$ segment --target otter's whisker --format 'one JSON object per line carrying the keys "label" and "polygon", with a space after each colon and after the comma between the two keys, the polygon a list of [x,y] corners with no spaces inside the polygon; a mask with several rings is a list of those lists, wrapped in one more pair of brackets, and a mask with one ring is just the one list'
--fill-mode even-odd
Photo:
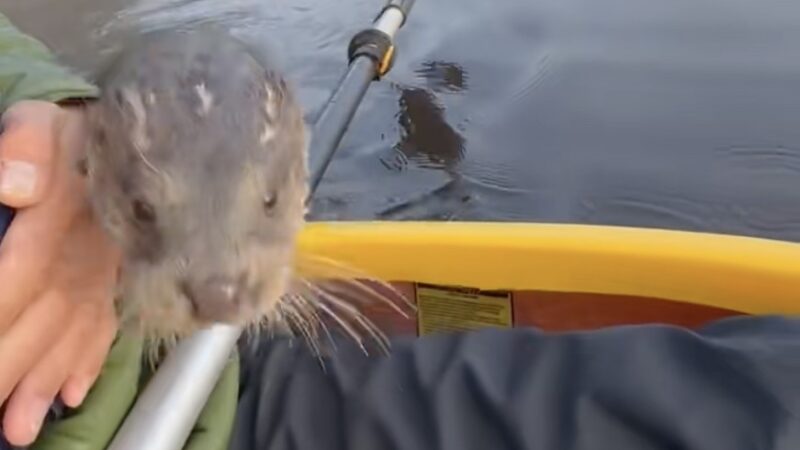
{"label": "otter's whisker", "polygon": [[299,272],[320,273],[313,278],[334,278],[345,279],[344,283],[348,285],[354,285],[367,293],[372,295],[408,319],[408,314],[401,309],[388,295],[380,293],[362,280],[369,280],[388,290],[398,298],[413,312],[417,307],[406,296],[390,283],[371,276],[367,273],[352,266],[333,259],[317,255],[302,254],[298,256],[296,264]]}
{"label": "otter's whisker", "polygon": [[280,308],[287,313],[287,318],[291,319],[292,324],[300,329],[303,334],[309,337],[317,333],[312,333],[311,325],[308,319],[297,307],[294,303],[295,302],[287,301],[280,304]]}
{"label": "otter's whisker", "polygon": [[390,344],[388,339],[386,335],[376,326],[362,315],[359,315],[354,318],[358,322],[369,332],[378,343],[382,352],[385,354],[389,354],[389,348]]}
{"label": "otter's whisker", "polygon": [[352,327],[346,325],[341,315],[332,310],[326,303],[331,304],[344,313],[350,318],[357,321],[363,327],[378,341],[380,346],[388,351],[388,340],[384,334],[379,331],[377,327],[373,324],[356,308],[339,299],[335,296],[316,286],[311,283],[304,281],[308,289],[320,296],[324,301],[315,302],[315,307],[324,311],[337,321],[352,336],[358,336],[357,342],[364,352],[368,354],[360,334],[355,331]]}
{"label": "otter's whisker", "polygon": [[340,317],[326,305],[323,303],[318,303],[317,307],[338,323],[357,344],[362,351],[366,354],[368,354],[365,346],[360,335],[351,327]]}
{"label": "otter's whisker", "polygon": [[281,307],[287,312],[287,317],[292,324],[299,329],[301,333],[312,350],[312,352],[322,367],[324,372],[326,371],[321,351],[308,326],[301,314],[294,308],[294,306],[288,303],[284,303]]}
{"label": "otter's whisker", "polygon": [[[386,305],[399,314],[404,318],[409,318],[408,313],[404,311],[386,295],[379,292],[375,289],[369,286],[367,282],[357,279],[352,280],[341,280],[336,284],[340,285],[344,288],[354,286],[356,290],[366,294],[368,298],[374,298]],[[399,294],[399,295],[407,305],[413,309],[414,305],[406,299],[403,295]],[[351,295],[357,299],[358,292]]]}
{"label": "otter's whisker", "polygon": [[314,307],[311,302],[300,294],[292,294],[292,298],[296,303],[300,303],[303,305],[303,309],[307,311],[312,317],[315,323],[319,325],[328,338],[329,342],[335,351],[337,350],[336,344],[330,331],[327,325],[321,318],[317,313]]}
{"label": "otter's whisker", "polygon": [[[275,331],[276,327],[275,325],[267,327],[269,328],[270,340],[274,340],[275,338]],[[280,317],[277,313],[275,317],[274,318],[274,322],[272,323],[280,321]]]}
{"label": "otter's whisker", "polygon": [[257,322],[247,324],[245,333],[243,333],[247,341],[247,345],[252,346],[250,347],[256,346],[259,341],[260,343],[263,324],[262,320],[255,321]]}
{"label": "otter's whisker", "polygon": [[383,351],[388,353],[389,341],[385,334],[382,332],[369,320],[359,311],[354,307],[342,301],[338,298],[334,296],[328,296],[327,299],[331,305],[336,307],[341,310],[358,323],[374,337]]}
{"label": "otter's whisker", "polygon": [[274,340],[277,334],[284,334],[291,335],[291,331],[289,328],[288,321],[285,312],[278,307],[276,307],[272,310],[270,315],[264,318],[265,322],[265,327],[268,328],[270,340]]}

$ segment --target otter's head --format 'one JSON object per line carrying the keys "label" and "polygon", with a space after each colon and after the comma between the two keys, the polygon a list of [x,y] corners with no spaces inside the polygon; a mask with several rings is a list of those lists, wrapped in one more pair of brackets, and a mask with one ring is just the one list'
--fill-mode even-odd
{"label": "otter's head", "polygon": [[150,334],[159,337],[186,334],[214,322],[245,324],[259,321],[271,313],[290,282],[296,236],[303,224],[307,191],[306,138],[302,112],[281,76],[265,69],[235,42],[180,35],[153,39],[114,63],[99,81],[103,95],[88,110],[92,132],[85,168],[95,212],[124,253],[120,282],[121,294],[119,301],[122,319],[131,320]]}

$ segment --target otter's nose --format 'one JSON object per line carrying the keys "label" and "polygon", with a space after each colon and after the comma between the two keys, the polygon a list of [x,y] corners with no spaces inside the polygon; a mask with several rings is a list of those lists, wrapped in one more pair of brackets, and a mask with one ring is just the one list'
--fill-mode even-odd
{"label": "otter's nose", "polygon": [[182,284],[183,291],[193,305],[195,314],[199,319],[210,321],[225,321],[235,316],[240,303],[241,285],[234,278],[215,276],[198,280],[188,280]]}

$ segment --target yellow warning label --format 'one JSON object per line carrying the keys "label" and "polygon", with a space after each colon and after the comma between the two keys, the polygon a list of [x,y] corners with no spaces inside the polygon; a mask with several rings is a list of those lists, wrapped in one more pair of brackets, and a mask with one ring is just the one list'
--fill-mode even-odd
{"label": "yellow warning label", "polygon": [[488,327],[509,328],[513,326],[511,294],[507,292],[485,291],[470,288],[442,287],[423,284],[416,284],[416,299],[418,315],[418,327],[420,336],[438,332],[471,330]]}

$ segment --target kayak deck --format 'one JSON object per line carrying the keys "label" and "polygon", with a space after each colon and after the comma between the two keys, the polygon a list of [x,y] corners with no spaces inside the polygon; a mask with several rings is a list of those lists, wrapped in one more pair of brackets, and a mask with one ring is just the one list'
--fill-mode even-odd
{"label": "kayak deck", "polygon": [[[694,328],[720,318],[745,314],[797,315],[800,310],[800,244],[734,236],[650,229],[555,224],[440,222],[319,222],[309,224],[300,237],[301,260],[308,257],[335,261],[340,266],[353,268],[373,279],[389,281],[417,307],[416,314],[406,319],[376,304],[367,314],[393,333],[425,334],[438,330],[487,327],[535,326],[546,330],[563,331],[627,324],[662,323]],[[316,272],[303,268],[309,276],[338,277],[330,272]]]}

